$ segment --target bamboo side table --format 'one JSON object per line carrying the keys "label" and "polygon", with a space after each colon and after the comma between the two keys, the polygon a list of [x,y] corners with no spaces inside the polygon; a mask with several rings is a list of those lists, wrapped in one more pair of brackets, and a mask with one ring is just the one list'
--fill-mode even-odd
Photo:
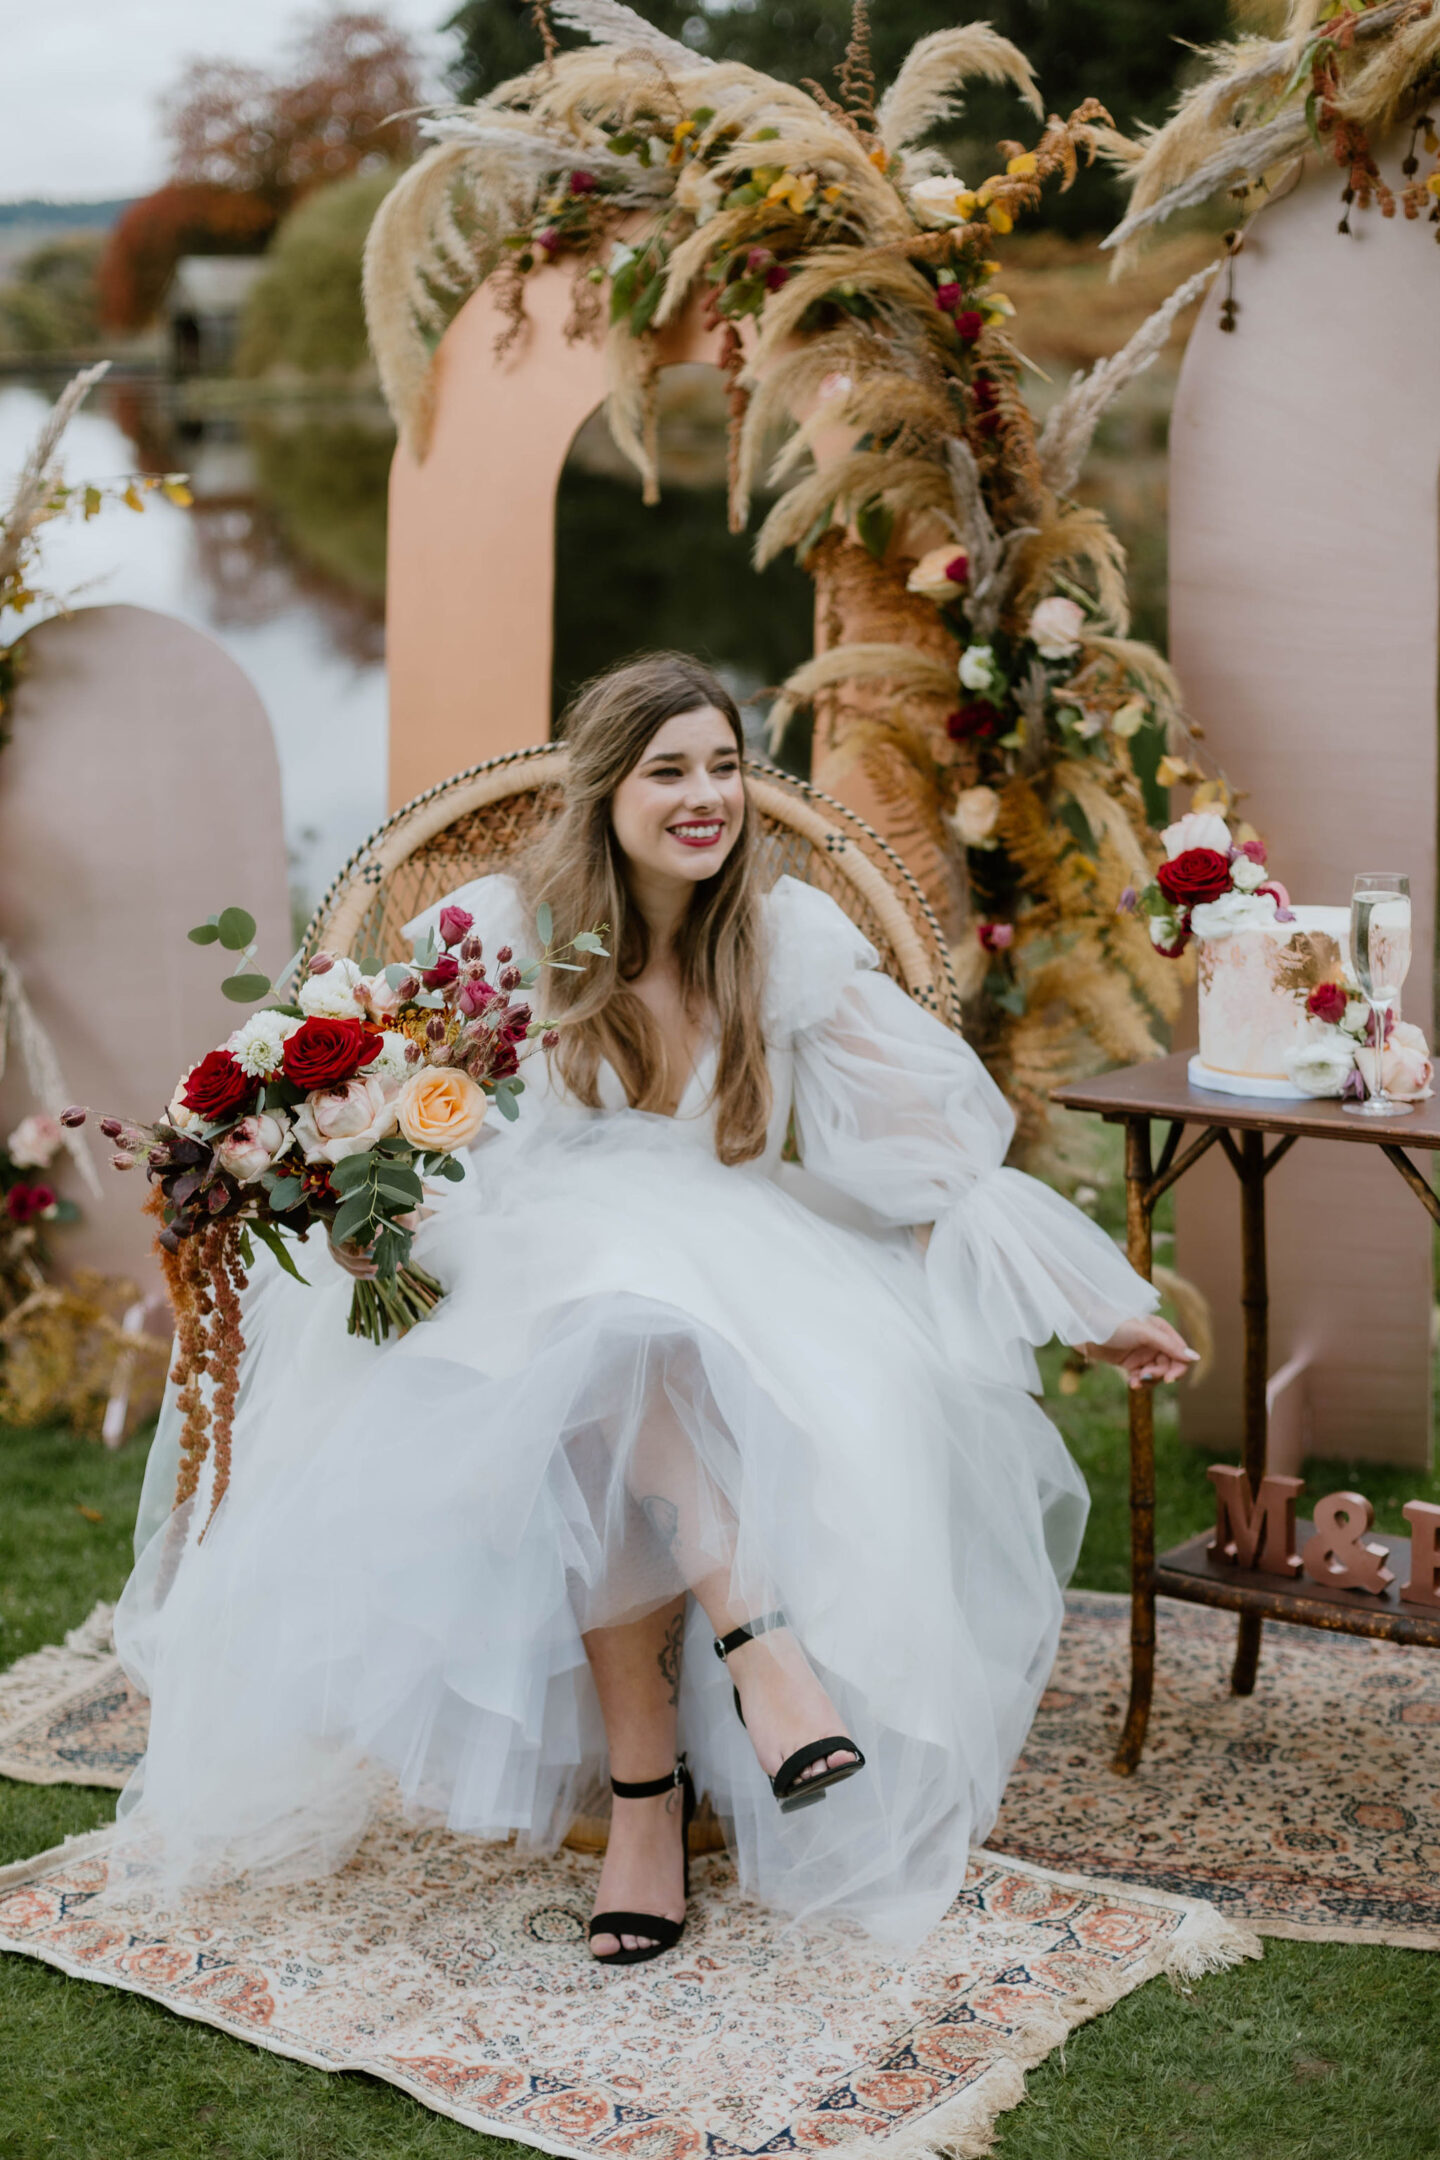
{"label": "bamboo side table", "polygon": [[[1267,1438],[1268,1308],[1264,1180],[1300,1139],[1378,1146],[1438,1224],[1440,1201],[1406,1149],[1440,1150],[1440,1097],[1418,1105],[1411,1115],[1395,1119],[1354,1119],[1333,1100],[1289,1102],[1195,1090],[1187,1079],[1188,1051],[1055,1090],[1053,1101],[1125,1126],[1128,1258],[1147,1281],[1151,1277],[1153,1212],[1159,1200],[1212,1146],[1221,1146],[1239,1180],[1241,1199],[1241,1298],[1243,1315],[1242,1460],[1253,1491],[1264,1476]],[[1304,1589],[1285,1587],[1280,1578],[1211,1561],[1206,1532],[1156,1559],[1154,1543],[1155,1476],[1153,1388],[1147,1384],[1129,1395],[1130,1496],[1132,1568],[1131,1683],[1128,1711],[1112,1767],[1121,1776],[1134,1772],[1143,1750],[1154,1684],[1157,1594],[1231,1610],[1240,1614],[1231,1690],[1245,1696],[1255,1687],[1264,1617],[1344,1632],[1440,1648],[1440,1612],[1400,1605],[1397,1587],[1409,1577],[1409,1541],[1368,1535],[1388,1547],[1395,1580],[1383,1594],[1309,1585]],[[1152,1153],[1152,1120],[1169,1121],[1158,1159]],[[1180,1152],[1187,1127],[1199,1134]]]}

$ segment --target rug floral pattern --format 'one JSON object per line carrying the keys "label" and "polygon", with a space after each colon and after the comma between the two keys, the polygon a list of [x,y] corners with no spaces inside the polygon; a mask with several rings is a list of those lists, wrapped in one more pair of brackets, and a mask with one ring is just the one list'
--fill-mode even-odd
{"label": "rug floral pattern", "polygon": [[[1246,1700],[1228,1693],[1235,1621],[1222,1613],[1165,1602],[1160,1609],[1157,1693],[1147,1749],[1136,1777],[1117,1780],[1107,1768],[1127,1688],[1128,1600],[1114,1596],[1071,1592],[1056,1670],[1010,1784],[990,1847],[1046,1867],[1206,1898],[1251,1928],[1272,1933],[1440,1948],[1440,1655],[1275,1624],[1266,1628],[1256,1693]],[[67,1687],[7,1729],[0,1711],[0,1774],[38,1781],[120,1786],[143,1751],[147,1712],[112,1656],[79,1664]]]}
{"label": "rug floral pattern", "polygon": [[177,2012],[327,2069],[366,2069],[470,2125],[560,2154],[646,2160],[774,2154],[813,2156],[901,2134],[907,2147],[984,2151],[991,2117],[1022,2097],[1021,2074],[1079,2022],[1162,1970],[1195,1971],[1259,1949],[1225,1933],[1208,1910],[1063,1880],[981,1853],[954,1908],[916,1953],[895,1961],[851,1928],[801,1935],[738,1894],[728,1860],[708,1859],[696,1868],[689,1928],[678,1952],[637,1969],[605,1972],[590,1960],[584,1942],[599,1861],[564,1850],[551,1858],[411,1825],[383,1815],[348,1868],[317,1883],[262,1891],[246,1885],[189,1899],[176,1911],[96,1900],[106,1876],[106,1830],[0,1875],[0,1945],[93,1980],[137,1991]]}

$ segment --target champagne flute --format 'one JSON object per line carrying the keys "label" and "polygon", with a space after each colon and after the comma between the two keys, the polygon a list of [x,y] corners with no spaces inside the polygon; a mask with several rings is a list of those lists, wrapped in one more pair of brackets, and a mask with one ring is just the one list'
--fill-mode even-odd
{"label": "champagne flute", "polygon": [[1371,873],[1356,876],[1351,907],[1351,958],[1354,975],[1370,1008],[1375,1060],[1375,1089],[1362,1101],[1344,1103],[1345,1112],[1358,1116],[1394,1118],[1412,1114],[1413,1104],[1389,1097],[1384,1086],[1383,1065],[1386,1020],[1408,972],[1411,954],[1411,907],[1408,877],[1392,873]]}

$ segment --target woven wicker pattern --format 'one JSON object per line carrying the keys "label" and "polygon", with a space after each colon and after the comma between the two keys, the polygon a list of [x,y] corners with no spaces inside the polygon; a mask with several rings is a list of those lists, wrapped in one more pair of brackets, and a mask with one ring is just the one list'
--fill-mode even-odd
{"label": "woven wicker pattern", "polygon": [[[302,959],[323,947],[382,962],[410,957],[402,926],[435,901],[477,876],[507,870],[562,800],[564,750],[547,745],[509,754],[456,776],[406,805],[357,850],[321,902],[306,931]],[[770,766],[751,761],[746,770],[752,806],[762,828],[766,883],[785,873],[828,892],[875,945],[883,968],[926,1007],[954,1026],[960,1025],[959,1001],[943,936],[922,892],[899,858],[869,826],[839,803]]]}

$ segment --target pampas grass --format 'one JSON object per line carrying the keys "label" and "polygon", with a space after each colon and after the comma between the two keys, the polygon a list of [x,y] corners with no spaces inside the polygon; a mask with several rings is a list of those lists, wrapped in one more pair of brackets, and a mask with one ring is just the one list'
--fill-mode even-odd
{"label": "pampas grass", "polygon": [[1190,277],[1140,326],[1121,351],[1097,363],[1088,373],[1076,376],[1060,401],[1049,413],[1036,444],[1040,466],[1046,484],[1058,494],[1069,494],[1075,487],[1101,418],[1127,384],[1150,366],[1168,343],[1177,318],[1200,298],[1220,264],[1216,261]]}
{"label": "pampas grass", "polygon": [[986,23],[972,23],[959,28],[938,31],[917,42],[876,109],[876,128],[887,151],[894,155],[906,152],[930,129],[957,116],[963,107],[959,86],[970,78],[1014,88],[1038,119],[1045,115],[1033,68],[1017,47]]}
{"label": "pampas grass", "polygon": [[549,14],[556,23],[579,30],[598,45],[643,50],[672,66],[688,70],[711,64],[688,48],[662,33],[637,12],[615,0],[550,0]]}

